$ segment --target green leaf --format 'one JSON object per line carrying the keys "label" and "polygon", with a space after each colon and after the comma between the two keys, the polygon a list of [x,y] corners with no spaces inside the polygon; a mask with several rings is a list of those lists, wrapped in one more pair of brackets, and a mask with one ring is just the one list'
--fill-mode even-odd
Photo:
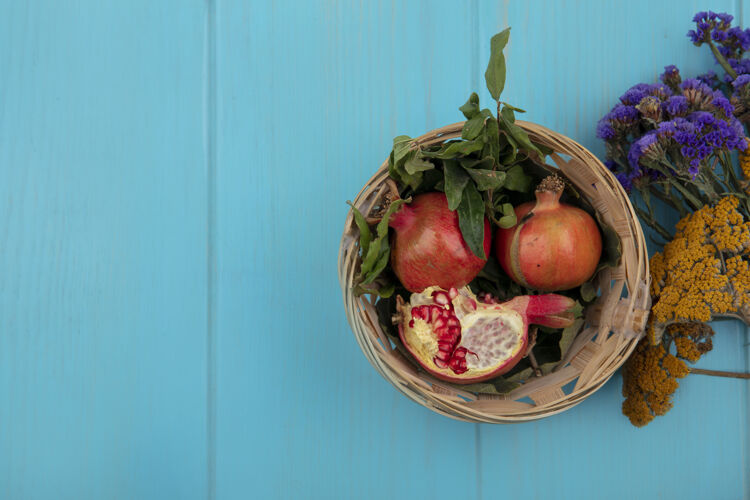
{"label": "green leaf", "polygon": [[448,145],[444,152],[445,158],[452,158],[458,154],[467,155],[474,152],[482,149],[484,145],[482,141],[478,140],[472,141],[464,141],[454,142]]}
{"label": "green leaf", "polygon": [[380,297],[385,298],[391,297],[395,290],[395,284],[389,282],[381,285],[375,285],[365,286],[362,284],[355,286],[354,290],[354,294],[358,296],[367,293],[375,295]]}
{"label": "green leaf", "polygon": [[382,254],[389,253],[389,248],[387,240],[388,232],[388,225],[391,215],[397,211],[406,200],[398,199],[392,202],[388,208],[382,219],[378,224],[376,230],[377,236],[370,242],[367,253],[363,255],[358,282],[363,283],[370,283],[378,276],[384,267],[374,272],[380,266],[383,259]]}
{"label": "green leaf", "polygon": [[618,234],[611,226],[605,223],[598,212],[596,212],[596,218],[602,233],[602,256],[600,260],[600,266],[618,267],[622,254],[622,243]]}
{"label": "green leaf", "polygon": [[467,183],[464,189],[462,198],[457,210],[459,218],[459,225],[463,237],[467,244],[474,254],[482,259],[487,259],[484,250],[484,203],[482,198],[473,183]]}
{"label": "green leaf", "polygon": [[573,324],[563,329],[559,343],[559,346],[561,354],[561,359],[564,357],[575,338],[578,334],[584,325],[585,321],[583,318],[578,318],[580,319],[575,320]]}
{"label": "green leaf", "polygon": [[544,157],[545,157],[553,153],[554,151],[553,149],[545,145],[534,142],[534,144],[541,152]]}
{"label": "green leaf", "polygon": [[389,157],[389,163],[388,168],[389,172],[389,176],[393,179],[398,182],[404,182],[397,168],[394,156],[394,152],[392,150]]}
{"label": "green leaf", "polygon": [[502,377],[498,377],[487,382],[464,385],[461,386],[462,389],[467,390],[471,392],[485,394],[506,394],[520,386],[520,383],[507,380]]}
{"label": "green leaf", "polygon": [[455,160],[444,160],[445,184],[445,192],[448,202],[448,206],[450,210],[455,211],[458,207],[461,201],[465,187],[469,181],[469,177],[464,169],[460,167]]}
{"label": "green leaf", "polygon": [[521,165],[515,165],[506,171],[506,176],[504,185],[505,189],[526,193],[530,192],[532,184],[532,178],[526,174]]}
{"label": "green leaf", "polygon": [[509,203],[504,203],[501,208],[501,212],[506,216],[513,215],[515,214],[515,211],[513,205]]}
{"label": "green leaf", "polygon": [[543,157],[542,153],[536,145],[532,143],[527,134],[523,129],[514,123],[515,118],[512,110],[506,107],[501,111],[500,120],[500,127],[517,143],[519,148],[536,153],[541,157]]}
{"label": "green leaf", "polygon": [[514,374],[510,376],[506,376],[506,380],[513,382],[518,382],[526,380],[532,376],[534,371],[533,368],[529,367]]}
{"label": "green leaf", "polygon": [[376,238],[369,244],[368,251],[362,258],[362,263],[360,268],[359,281],[363,281],[367,279],[376,263],[380,255],[380,250],[382,239],[380,238]]}
{"label": "green leaf", "polygon": [[393,179],[411,187],[413,189],[417,189],[421,182],[422,178],[422,174],[419,170],[411,173],[405,169],[404,164],[412,158],[414,158],[417,152],[411,148],[412,140],[408,135],[397,136],[393,141],[394,145],[389,161],[389,174]]}
{"label": "green leaf", "polygon": [[444,174],[442,170],[436,168],[423,172],[424,176],[419,188],[420,192],[426,192],[439,190],[438,185],[442,185],[444,178]]}
{"label": "green leaf", "polygon": [[418,170],[411,173],[405,168],[406,163],[410,161],[416,157],[417,151],[413,150],[409,150],[406,154],[396,165],[396,169],[402,182],[415,190],[420,186],[423,178],[423,172]]}
{"label": "green leaf", "polygon": [[467,120],[471,119],[479,113],[479,98],[477,93],[472,93],[466,103],[458,109],[463,113]]}
{"label": "green leaf", "polygon": [[466,121],[462,129],[462,138],[468,140],[472,140],[477,138],[481,133],[484,127],[484,123],[487,118],[481,115],[482,114],[478,114]]}
{"label": "green leaf", "polygon": [[506,229],[510,228],[516,225],[517,219],[513,206],[509,203],[504,203],[500,210],[503,216],[498,219],[498,224],[501,228]]}
{"label": "green leaf", "polygon": [[497,221],[500,228],[507,229],[511,228],[517,224],[517,218],[514,213],[513,215],[505,216],[500,217]]}
{"label": "green leaf", "polygon": [[373,282],[385,268],[388,263],[390,255],[390,251],[389,244],[387,239],[383,239],[380,246],[380,252],[373,268],[362,281],[361,284],[368,284]]}
{"label": "green leaf", "polygon": [[495,164],[495,159],[489,156],[479,160],[467,157],[459,159],[460,165],[467,169],[492,170]]}
{"label": "green leaf", "polygon": [[597,296],[597,292],[596,288],[591,281],[587,281],[580,286],[580,291],[581,297],[584,302],[590,302],[594,300]]}
{"label": "green leaf", "polygon": [[506,105],[502,107],[501,113],[501,117],[505,119],[508,123],[515,123],[515,115],[512,107]]}
{"label": "green leaf", "polygon": [[505,58],[503,54],[503,50],[508,42],[510,32],[510,28],[508,28],[492,37],[491,42],[491,52],[490,59],[485,74],[485,78],[488,89],[494,100],[498,100],[504,88],[506,75],[506,71]]}
{"label": "green leaf", "polygon": [[402,161],[409,152],[411,147],[411,143],[412,139],[406,135],[402,135],[394,138],[393,140],[393,144],[394,160],[397,165]]}
{"label": "green leaf", "polygon": [[526,113],[526,111],[520,108],[518,108],[509,104],[510,103],[503,103],[504,107],[510,108],[512,110],[519,113]]}
{"label": "green leaf", "polygon": [[442,159],[450,159],[458,157],[458,156],[467,155],[480,150],[485,146],[483,142],[479,137],[475,140],[471,141],[455,141],[447,143],[444,143],[440,150],[436,151],[422,151],[421,154],[424,157]]}
{"label": "green leaf", "polygon": [[502,171],[498,171],[479,169],[467,169],[467,171],[477,185],[477,189],[480,191],[494,190],[502,186],[505,180],[506,173]]}
{"label": "green leaf", "polygon": [[518,145],[516,141],[509,135],[505,134],[504,137],[507,142],[508,147],[504,149],[505,154],[501,156],[500,163],[503,165],[508,165],[513,163],[516,159],[518,151]]}
{"label": "green leaf", "polygon": [[418,157],[415,155],[408,158],[404,164],[404,168],[406,172],[413,175],[418,172],[434,169],[435,167],[433,163],[427,160]]}
{"label": "green leaf", "polygon": [[369,226],[361,212],[349,201],[346,203],[351,206],[355,222],[358,228],[360,235],[359,241],[360,251],[363,256],[367,253],[372,236]]}
{"label": "green leaf", "polygon": [[496,162],[499,158],[499,154],[501,150],[505,145],[507,141],[505,136],[500,136],[497,122],[494,118],[487,121],[483,130],[482,138],[485,144],[485,147],[481,155],[483,157],[492,157]]}

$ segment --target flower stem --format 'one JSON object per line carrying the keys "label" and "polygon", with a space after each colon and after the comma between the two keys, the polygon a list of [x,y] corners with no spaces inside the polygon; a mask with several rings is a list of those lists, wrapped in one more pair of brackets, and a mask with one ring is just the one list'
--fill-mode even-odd
{"label": "flower stem", "polygon": [[712,41],[707,41],[708,44],[713,54],[717,61],[722,67],[726,72],[727,74],[731,76],[733,80],[737,78],[737,74],[731,66]]}
{"label": "flower stem", "polygon": [[669,231],[658,223],[648,212],[637,206],[633,206],[638,216],[646,221],[647,224],[652,228],[663,238],[667,241],[671,241],[673,236],[669,232]]}
{"label": "flower stem", "polygon": [[701,369],[695,368],[690,368],[690,373],[729,378],[746,379],[750,379],[750,373],[734,372],[714,370]]}

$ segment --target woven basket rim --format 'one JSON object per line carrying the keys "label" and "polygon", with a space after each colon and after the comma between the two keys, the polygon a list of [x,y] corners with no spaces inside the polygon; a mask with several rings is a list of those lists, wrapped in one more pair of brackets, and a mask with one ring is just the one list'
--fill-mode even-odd
{"label": "woven basket rim", "polygon": [[[400,392],[412,400],[442,415],[462,421],[492,423],[512,423],[536,420],[560,413],[577,405],[603,386],[633,351],[644,329],[650,306],[648,257],[642,228],[626,192],[610,171],[588,150],[568,137],[531,122],[516,121],[535,141],[553,149],[551,167],[559,169],[591,203],[595,210],[620,236],[623,251],[620,266],[600,271],[595,282],[601,290],[600,298],[586,310],[586,323],[561,362],[550,374],[529,380],[507,395],[497,396],[471,393],[438,380],[419,370],[393,347],[378,323],[373,299],[368,296],[354,297],[352,285],[359,261],[358,234],[351,211],[348,212],[341,241],[338,262],[339,277],[347,318],[360,348],[373,367]],[[387,158],[352,201],[360,211],[367,212],[385,194],[388,162]],[[459,137],[464,122],[458,122],[429,131],[414,140],[421,145],[431,145]],[[572,391],[566,393],[562,387],[576,381]]]}

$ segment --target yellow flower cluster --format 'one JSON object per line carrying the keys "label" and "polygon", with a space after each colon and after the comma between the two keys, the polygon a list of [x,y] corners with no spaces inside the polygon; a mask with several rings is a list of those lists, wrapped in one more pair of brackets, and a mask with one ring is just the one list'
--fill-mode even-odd
{"label": "yellow flower cluster", "polygon": [[738,209],[739,201],[736,196],[726,196],[713,206],[705,206],[679,221],[674,239],[664,246],[663,252],[655,254],[650,261],[652,278],[651,293],[654,300],[650,326],[651,342],[656,343],[667,325],[674,322],[708,322],[715,316],[730,315],[746,315],[750,310],[750,270],[747,265],[750,254],[750,221],[745,221]]}
{"label": "yellow flower cluster", "polygon": [[[675,323],[668,326],[660,343],[652,346],[647,339],[641,340],[623,368],[623,395],[625,399],[622,406],[622,411],[630,420],[633,425],[641,427],[649,423],[656,416],[663,415],[672,408],[672,395],[679,386],[677,379],[685,377],[690,371],[684,360],[695,362],[706,352],[712,349],[711,337],[714,332],[708,325],[701,323]],[[672,341],[675,345],[676,355],[669,353]]]}
{"label": "yellow flower cluster", "polygon": [[[748,148],[746,148],[745,152],[741,152],[739,155],[739,161],[741,169],[746,180],[749,180],[750,180],[750,138],[745,138],[748,144]],[[750,184],[746,181],[744,188],[746,192],[750,193]]]}

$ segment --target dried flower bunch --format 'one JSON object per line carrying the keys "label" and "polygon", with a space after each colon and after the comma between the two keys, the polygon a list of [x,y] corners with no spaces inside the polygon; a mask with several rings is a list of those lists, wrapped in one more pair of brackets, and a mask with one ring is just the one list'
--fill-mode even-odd
{"label": "dried flower bunch", "polygon": [[[656,416],[664,415],[672,406],[672,395],[679,386],[677,379],[685,377],[690,371],[685,362],[694,363],[705,353],[712,349],[712,337],[714,333],[710,326],[704,323],[676,323],[669,326],[658,345],[652,345],[644,339],[638,345],[623,369],[623,394],[626,398],[622,405],[623,412],[630,420],[633,425],[640,427],[646,425]],[[673,349],[676,354],[670,354]]]}
{"label": "dried flower bunch", "polygon": [[[686,36],[697,46],[707,45],[725,74],[720,79],[713,70],[697,77],[683,80],[677,67],[667,65],[659,83],[635,85],[622,95],[618,104],[598,122],[597,134],[606,144],[606,164],[629,193],[635,190],[640,196],[636,208],[639,215],[663,240],[663,250],[651,258],[651,292],[653,301],[648,337],[641,342],[624,369],[623,411],[637,427],[670,410],[677,380],[690,373],[684,361],[694,362],[711,349],[712,329],[706,323],[714,319],[737,318],[750,325],[750,142],[746,137],[746,128],[750,123],[750,56],[750,30],[732,26],[733,17],[727,13],[698,12],[693,19],[695,26]],[[655,207],[659,206],[678,213],[680,220],[672,231],[657,219]],[[739,170],[733,160],[735,151],[739,154]]]}

